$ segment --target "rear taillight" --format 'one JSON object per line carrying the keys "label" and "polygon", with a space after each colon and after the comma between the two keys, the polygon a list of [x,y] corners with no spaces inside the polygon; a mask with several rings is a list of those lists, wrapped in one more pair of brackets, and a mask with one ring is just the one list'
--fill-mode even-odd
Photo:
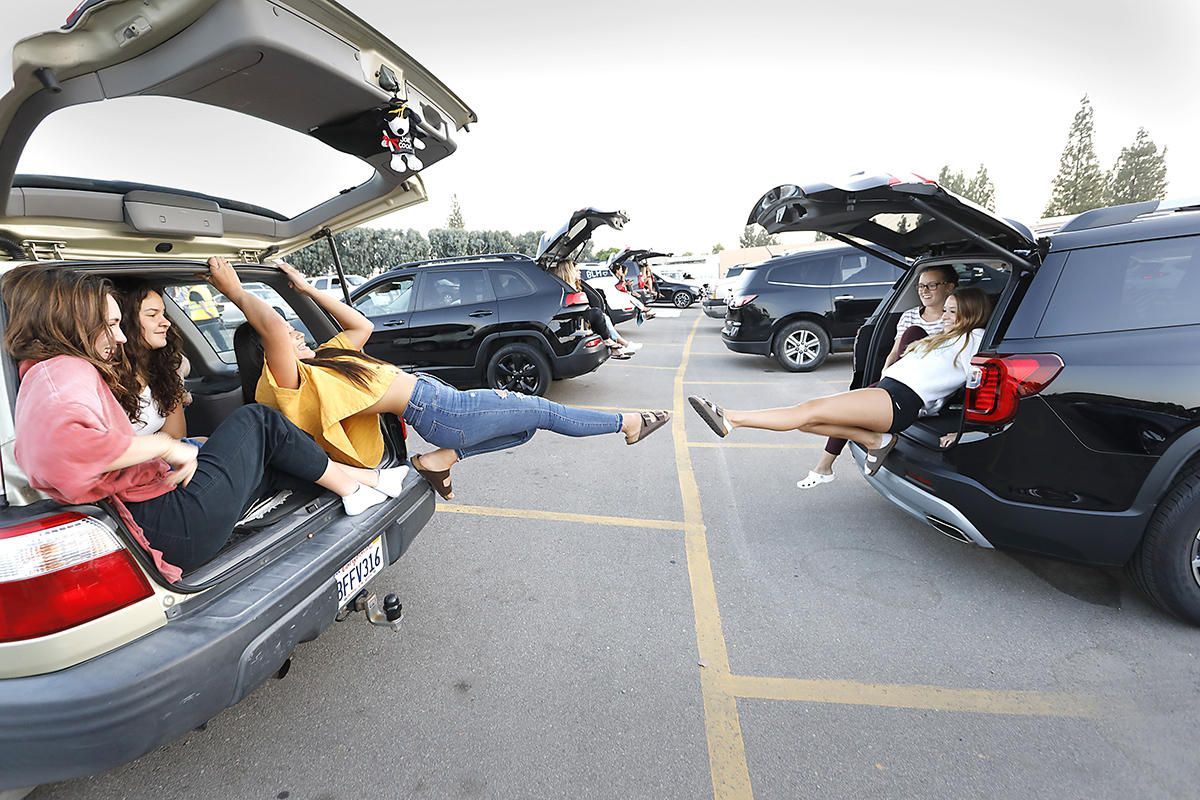
{"label": "rear taillight", "polygon": [[565,295],[564,302],[564,306],[581,305],[589,304],[585,293],[581,292],[572,292]]}
{"label": "rear taillight", "polygon": [[1024,354],[1007,356],[1002,355],[973,357],[966,385],[965,419],[972,422],[1002,424],[1014,419],[1020,399],[1039,393],[1057,376],[1064,366],[1062,359],[1054,354]]}
{"label": "rear taillight", "polygon": [[739,308],[753,301],[757,296],[757,294],[751,294],[749,295],[740,295],[731,297],[727,307],[732,308]]}
{"label": "rear taillight", "polygon": [[584,343],[584,348],[590,348],[596,346],[602,343],[603,339],[599,335],[595,335],[587,339]]}
{"label": "rear taillight", "polygon": [[27,523],[0,529],[0,642],[28,639],[55,633],[99,617],[152,595],[151,586],[117,536],[99,521],[79,513],[64,512]]}

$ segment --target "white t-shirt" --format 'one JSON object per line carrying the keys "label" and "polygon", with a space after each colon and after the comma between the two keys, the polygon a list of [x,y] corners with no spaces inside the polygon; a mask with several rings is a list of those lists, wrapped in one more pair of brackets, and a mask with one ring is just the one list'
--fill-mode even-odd
{"label": "white t-shirt", "polygon": [[925,330],[927,335],[932,335],[944,332],[944,325],[940,314],[934,321],[926,321],[921,315],[923,307],[919,306],[907,310],[902,313],[896,329],[896,335],[897,339],[912,326],[918,326]]}
{"label": "white t-shirt", "polygon": [[132,421],[133,428],[136,435],[147,435],[159,432],[167,419],[161,414],[156,402],[153,399],[149,385],[139,394],[139,412],[138,419]]}
{"label": "white t-shirt", "polygon": [[[979,350],[984,330],[978,328],[955,338],[928,352],[923,351],[911,352],[883,370],[882,376],[901,382],[918,394],[927,406],[948,396],[965,383],[971,359]],[[967,339],[964,347],[964,335]]]}

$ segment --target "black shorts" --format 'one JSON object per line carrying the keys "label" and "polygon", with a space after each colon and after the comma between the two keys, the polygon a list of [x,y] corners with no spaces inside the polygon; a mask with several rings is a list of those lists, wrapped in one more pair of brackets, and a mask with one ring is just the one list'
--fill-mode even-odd
{"label": "black shorts", "polygon": [[890,378],[884,377],[878,382],[877,387],[886,391],[891,399],[893,410],[893,418],[889,433],[897,433],[909,427],[917,420],[920,411],[924,406],[924,402],[917,393],[904,383]]}

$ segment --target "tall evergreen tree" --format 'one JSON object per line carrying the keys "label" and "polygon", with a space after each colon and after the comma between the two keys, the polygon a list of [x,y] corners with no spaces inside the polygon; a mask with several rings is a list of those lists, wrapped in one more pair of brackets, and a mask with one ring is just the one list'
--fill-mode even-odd
{"label": "tall evergreen tree", "polygon": [[778,244],[778,240],[776,236],[770,235],[758,225],[746,225],[743,231],[739,238],[739,247],[746,248],[774,245]]}
{"label": "tall evergreen tree", "polygon": [[965,189],[964,196],[986,209],[995,211],[995,189],[985,166],[981,162],[974,177],[970,180]]}
{"label": "tall evergreen tree", "polygon": [[1052,196],[1044,212],[1047,217],[1079,213],[1104,205],[1106,179],[1099,166],[1093,143],[1093,111],[1089,99],[1085,94],[1068,135],[1068,139],[1061,156],[1059,169],[1052,186]]}
{"label": "tall evergreen tree", "polygon": [[1166,147],[1159,151],[1155,143],[1150,139],[1146,130],[1139,127],[1133,143],[1128,147],[1123,148],[1107,180],[1105,201],[1109,206],[1158,199],[1165,196],[1167,184]]}
{"label": "tall evergreen tree", "polygon": [[966,196],[968,184],[963,172],[952,170],[949,165],[944,165],[940,170],[938,174],[937,181],[938,185],[950,192],[962,196]]}
{"label": "tall evergreen tree", "polygon": [[464,229],[465,227],[460,205],[455,194],[452,193],[450,209],[446,225],[447,229]]}

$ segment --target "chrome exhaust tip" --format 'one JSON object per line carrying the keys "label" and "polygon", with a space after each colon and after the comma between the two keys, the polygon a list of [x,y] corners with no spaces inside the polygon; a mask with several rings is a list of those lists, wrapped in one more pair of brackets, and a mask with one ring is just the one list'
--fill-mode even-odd
{"label": "chrome exhaust tip", "polygon": [[928,514],[925,519],[928,524],[936,530],[945,535],[951,538],[964,543],[973,543],[973,540],[959,528],[943,520]]}

